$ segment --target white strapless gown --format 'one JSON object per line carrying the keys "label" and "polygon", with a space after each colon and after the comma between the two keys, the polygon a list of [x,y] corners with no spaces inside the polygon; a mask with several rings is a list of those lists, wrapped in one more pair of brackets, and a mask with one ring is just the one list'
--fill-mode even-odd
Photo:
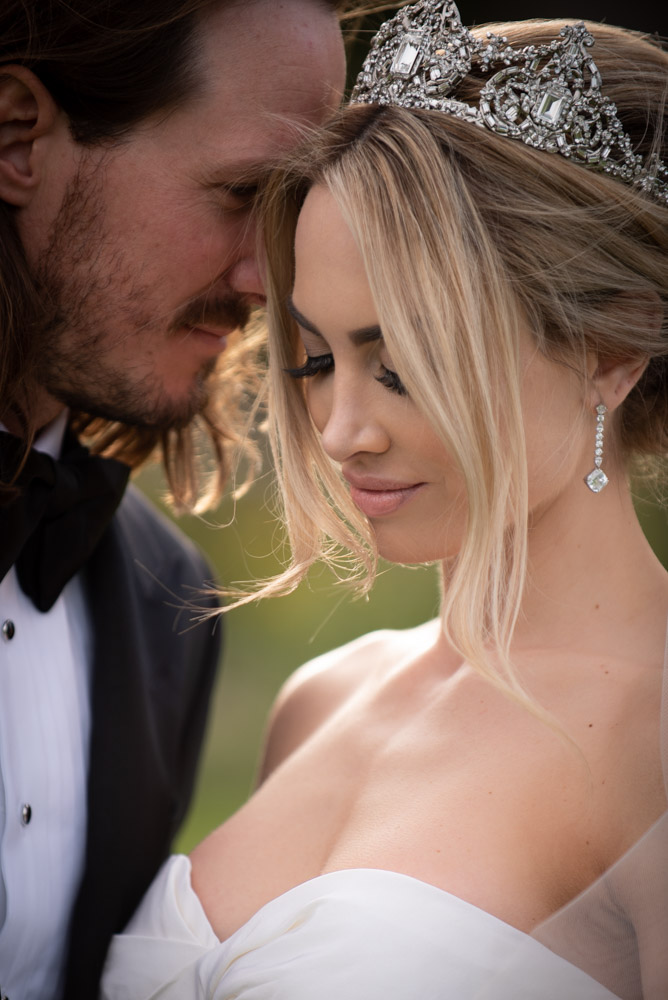
{"label": "white strapless gown", "polygon": [[106,1000],[364,1000],[615,1000],[610,991],[536,940],[477,907],[434,886],[402,874],[376,869],[351,869],[324,874],[294,888],[263,906],[252,918],[223,943],[215,936],[190,882],[190,861],[182,855],[168,859],[123,935],[114,937],[103,980],[102,997]]}

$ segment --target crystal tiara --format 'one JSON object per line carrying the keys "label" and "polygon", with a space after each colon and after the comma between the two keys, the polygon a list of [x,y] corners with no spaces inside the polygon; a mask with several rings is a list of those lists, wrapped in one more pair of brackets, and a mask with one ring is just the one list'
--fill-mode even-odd
{"label": "crystal tiara", "polygon": [[[422,0],[404,8],[383,24],[374,39],[351,96],[351,104],[369,103],[438,110],[541,150],[558,153],[590,169],[603,172],[641,190],[646,195],[668,205],[668,167],[655,155],[644,160],[636,153],[618,117],[615,104],[601,92],[601,76],[589,51],[595,40],[582,22],[561,28],[559,37],[547,44],[513,48],[504,37],[488,33],[486,42],[475,38],[463,24],[453,0]],[[481,89],[478,108],[448,96],[471,69],[474,60],[484,74],[494,71]]]}

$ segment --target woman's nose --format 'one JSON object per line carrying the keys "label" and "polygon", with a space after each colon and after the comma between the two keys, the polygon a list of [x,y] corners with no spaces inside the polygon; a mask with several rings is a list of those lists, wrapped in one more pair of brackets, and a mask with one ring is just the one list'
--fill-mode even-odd
{"label": "woman's nose", "polygon": [[319,421],[313,413],[314,421],[320,432],[323,449],[334,462],[342,463],[359,453],[383,454],[389,446],[389,438],[379,415],[373,387],[361,386],[352,380],[346,384],[341,378],[337,386],[337,377],[334,373],[327,388],[328,399],[324,399]]}

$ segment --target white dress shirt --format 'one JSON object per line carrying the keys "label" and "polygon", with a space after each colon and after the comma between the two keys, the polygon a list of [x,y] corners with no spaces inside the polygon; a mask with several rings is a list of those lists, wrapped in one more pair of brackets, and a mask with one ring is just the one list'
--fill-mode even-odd
{"label": "white dress shirt", "polygon": [[[86,791],[90,727],[91,629],[79,573],[71,580],[49,612],[39,612],[21,590],[13,567],[0,583],[0,988],[10,1000],[55,1000],[61,996],[68,922],[83,869],[86,827]],[[68,415],[64,413],[38,437],[34,447],[55,457],[59,454]]]}

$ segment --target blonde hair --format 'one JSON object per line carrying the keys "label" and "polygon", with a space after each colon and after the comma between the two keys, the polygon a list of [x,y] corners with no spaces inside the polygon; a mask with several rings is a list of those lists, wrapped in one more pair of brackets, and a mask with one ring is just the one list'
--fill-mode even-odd
{"label": "blonde hair", "polygon": [[[616,443],[621,456],[668,454],[668,210],[621,183],[552,154],[539,152],[439,112],[372,106],[350,106],[314,138],[276,174],[265,203],[270,339],[270,432],[292,560],[286,572],[264,587],[261,594],[292,590],[315,560],[324,558],[338,570],[353,557],[349,575],[367,589],[373,581],[376,554],[371,530],[351,501],[332,462],[325,455],[306,409],[302,386],[284,373],[299,364],[303,349],[285,303],[294,279],[292,246],[299,210],[308,189],[316,183],[327,188],[347,221],[361,253],[385,341],[396,370],[414,403],[434,427],[464,478],[468,506],[466,532],[460,552],[447,568],[442,612],[444,631],[459,652],[496,684],[522,695],[510,662],[509,649],[525,585],[528,524],[528,490],[518,354],[519,330],[529,327],[541,352],[584,376],[587,353],[609,358],[650,357],[647,371],[615,416]],[[664,155],[660,125],[668,78],[668,56],[645,38],[623,30],[590,23],[603,83],[638,151]],[[566,21],[492,25],[516,46],[551,40]],[[470,75],[454,96],[474,101],[482,81]],[[647,322],[647,303],[663,311],[660,331]],[[490,666],[490,649],[500,668]]]}

